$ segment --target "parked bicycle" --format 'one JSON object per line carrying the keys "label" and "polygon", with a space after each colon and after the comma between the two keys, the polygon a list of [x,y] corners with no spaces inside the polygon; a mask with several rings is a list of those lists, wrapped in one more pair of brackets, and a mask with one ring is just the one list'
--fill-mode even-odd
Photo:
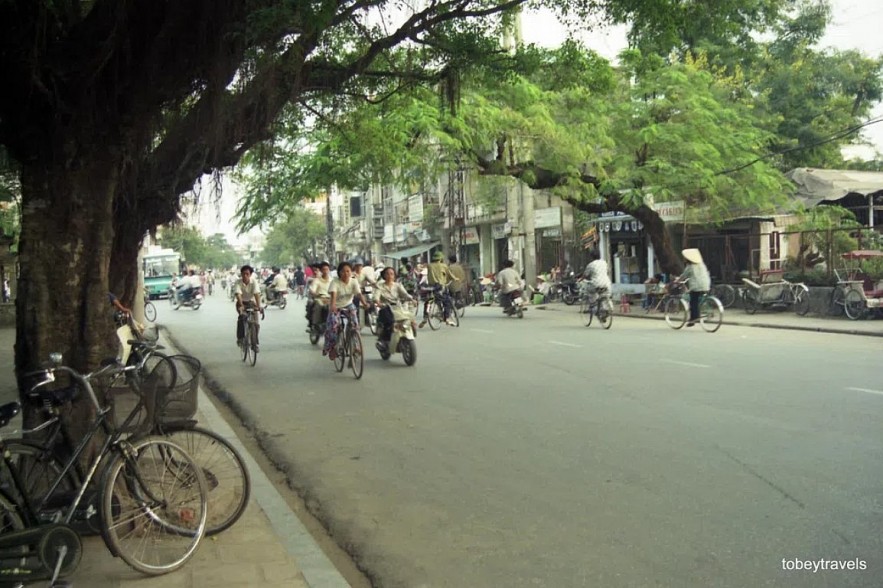
{"label": "parked bicycle", "polygon": [[153,323],[156,319],[157,315],[156,307],[150,300],[148,291],[145,287],[144,296],[144,315],[146,320]]}
{"label": "parked bicycle", "polygon": [[[27,397],[41,404],[71,401],[80,390],[84,391],[95,409],[96,414],[86,434],[66,460],[60,461],[53,449],[46,450],[25,440],[3,443],[3,465],[8,481],[0,493],[0,508],[9,509],[0,518],[19,517],[26,527],[36,527],[48,521],[59,521],[68,526],[75,521],[88,526],[98,527],[111,553],[122,558],[131,568],[148,575],[160,575],[179,569],[195,552],[204,534],[207,517],[207,485],[201,469],[181,447],[168,439],[155,437],[126,440],[108,420],[110,409],[99,404],[91,382],[114,377],[136,368],[122,366],[113,360],[94,373],[82,374],[61,364],[61,354],[52,354],[52,367],[25,375],[26,381],[32,381]],[[81,480],[75,480],[75,468],[99,431],[104,432],[104,440]],[[31,472],[37,463],[42,464],[47,486],[34,486],[34,478],[24,477],[21,472]],[[59,390],[44,389],[62,375],[69,377],[75,384]],[[26,449],[16,452],[15,447]]]}

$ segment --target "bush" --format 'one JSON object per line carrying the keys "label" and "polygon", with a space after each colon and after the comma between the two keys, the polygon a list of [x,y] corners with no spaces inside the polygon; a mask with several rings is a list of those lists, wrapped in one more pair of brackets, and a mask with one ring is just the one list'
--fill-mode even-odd
{"label": "bush", "polygon": [[790,271],[785,271],[783,278],[791,282],[802,282],[809,286],[832,286],[836,285],[837,281],[836,277],[832,275],[828,277],[827,270],[818,268],[809,270],[802,272],[798,270]]}

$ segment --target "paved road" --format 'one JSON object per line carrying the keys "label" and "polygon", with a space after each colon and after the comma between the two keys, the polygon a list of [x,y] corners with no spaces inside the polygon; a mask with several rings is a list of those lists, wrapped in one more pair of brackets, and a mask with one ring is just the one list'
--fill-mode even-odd
{"label": "paved road", "polygon": [[[257,367],[245,367],[236,355],[233,308],[215,295],[200,311],[160,309],[160,317],[179,342],[202,359],[208,372],[247,410],[265,435],[269,447],[341,544],[347,547],[382,587],[618,586],[879,586],[883,571],[883,426],[883,373],[879,340],[874,338],[726,326],[711,336],[695,328],[674,332],[658,321],[617,318],[612,331],[580,327],[574,311],[531,311],[523,321],[502,318],[498,309],[470,309],[459,330],[419,331],[417,367],[405,368],[399,356],[382,363],[369,336],[364,379],[337,373],[307,340],[301,302],[267,312]],[[782,559],[864,560],[866,571],[784,572]]]}

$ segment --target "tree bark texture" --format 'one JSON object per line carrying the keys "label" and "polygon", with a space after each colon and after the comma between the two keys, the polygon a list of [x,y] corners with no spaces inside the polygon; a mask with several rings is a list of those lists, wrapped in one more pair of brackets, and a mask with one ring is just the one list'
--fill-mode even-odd
{"label": "tree bark texture", "polygon": [[[119,164],[109,153],[89,157],[82,165],[52,166],[36,163],[24,164],[22,175],[22,223],[19,250],[21,269],[16,307],[15,367],[20,383],[20,390],[24,391],[22,375],[43,365],[51,352],[62,352],[65,364],[80,370],[92,369],[104,358],[116,350],[116,341],[108,337],[114,333],[108,299],[108,277],[113,239],[113,204]],[[87,398],[81,398],[75,405],[71,423],[81,432],[93,412]],[[37,417],[25,405],[25,427],[32,426]]]}

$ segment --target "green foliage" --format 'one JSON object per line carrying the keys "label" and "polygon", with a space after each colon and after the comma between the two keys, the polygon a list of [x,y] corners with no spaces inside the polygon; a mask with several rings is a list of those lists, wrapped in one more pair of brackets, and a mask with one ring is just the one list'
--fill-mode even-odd
{"label": "green foliage", "polygon": [[225,235],[221,233],[217,233],[208,237],[205,241],[205,248],[202,260],[200,264],[203,268],[224,269],[234,267],[241,261],[240,256],[228,242]]}
{"label": "green foliage", "polygon": [[13,237],[14,241],[12,249],[16,250],[18,237],[20,230],[20,216],[21,188],[19,180],[19,166],[8,155],[5,149],[0,146],[0,234]]}
{"label": "green foliage", "polygon": [[300,263],[309,257],[308,251],[315,242],[325,236],[326,232],[325,224],[322,217],[302,207],[294,207],[285,219],[273,224],[266,236],[265,247],[261,255],[262,260],[265,264],[287,266]]}
{"label": "green foliage", "polygon": [[198,230],[192,227],[181,225],[171,225],[163,228],[159,241],[162,247],[172,249],[180,253],[182,257],[182,263],[184,263],[189,267],[202,267],[206,256],[207,250],[206,240]]}

